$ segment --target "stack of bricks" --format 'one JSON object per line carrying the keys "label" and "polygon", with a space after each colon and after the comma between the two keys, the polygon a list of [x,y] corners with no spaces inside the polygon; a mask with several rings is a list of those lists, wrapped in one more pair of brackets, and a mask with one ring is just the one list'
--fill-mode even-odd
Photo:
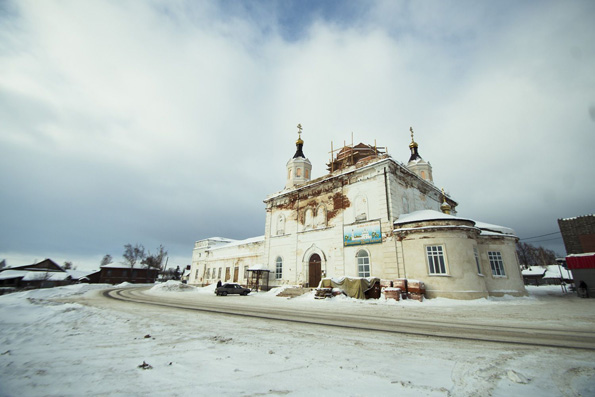
{"label": "stack of bricks", "polygon": [[332,288],[316,288],[315,291],[315,299],[324,299],[328,297],[332,297]]}
{"label": "stack of bricks", "polygon": [[390,280],[380,280],[380,286],[383,294],[385,298],[385,300],[389,299],[393,299],[397,301],[399,301],[401,296],[401,289],[399,288],[393,288],[393,282]]}
{"label": "stack of bricks", "polygon": [[407,294],[409,299],[415,299],[413,300],[423,301],[424,296],[425,292],[425,283],[421,281],[417,280],[407,280]]}

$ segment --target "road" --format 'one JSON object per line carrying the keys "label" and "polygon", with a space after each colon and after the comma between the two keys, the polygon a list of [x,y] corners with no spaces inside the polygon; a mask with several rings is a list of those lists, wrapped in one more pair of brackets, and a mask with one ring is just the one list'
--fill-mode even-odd
{"label": "road", "polygon": [[[343,305],[339,311],[334,305],[303,305],[280,298],[257,302],[249,297],[230,296],[218,297],[202,294],[192,294],[191,299],[185,294],[156,295],[149,292],[148,287],[107,289],[102,296],[131,304],[151,305],[226,315],[248,316],[248,317],[361,330],[366,330],[440,338],[449,338],[476,341],[565,348],[595,350],[595,333],[592,327],[572,328],[567,324],[541,325],[545,322],[507,322],[505,313],[500,321],[489,312],[484,316],[476,315],[475,321],[469,321],[469,316],[462,316],[463,320],[454,320],[452,313],[441,313],[435,308],[422,308],[414,313],[404,310],[396,310],[392,308],[355,305]],[[426,314],[420,315],[423,310]]]}

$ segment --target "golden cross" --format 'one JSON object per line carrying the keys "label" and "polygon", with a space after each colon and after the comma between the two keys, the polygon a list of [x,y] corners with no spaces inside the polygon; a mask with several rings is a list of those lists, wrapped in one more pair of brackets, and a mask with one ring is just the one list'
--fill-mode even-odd
{"label": "golden cross", "polygon": [[414,133],[412,127],[410,127],[411,135],[412,143],[414,140],[414,136],[413,138]]}
{"label": "golden cross", "polygon": [[301,124],[298,124],[297,127],[298,129],[298,133],[301,139],[302,128]]}

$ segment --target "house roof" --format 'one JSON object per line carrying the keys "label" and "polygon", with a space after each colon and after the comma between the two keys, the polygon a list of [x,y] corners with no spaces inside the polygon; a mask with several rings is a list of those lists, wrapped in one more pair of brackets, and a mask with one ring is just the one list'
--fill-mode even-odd
{"label": "house roof", "polygon": [[24,281],[32,281],[44,279],[52,281],[60,281],[65,280],[71,277],[67,272],[56,272],[58,271],[51,272],[37,271],[15,270],[7,270],[0,273],[0,280],[13,279],[18,278]]}
{"label": "house roof", "polygon": [[130,265],[121,263],[112,263],[105,265],[101,266],[101,268],[108,268],[129,269],[139,269],[143,270],[149,268],[145,265],[140,263],[138,263],[131,267]]}

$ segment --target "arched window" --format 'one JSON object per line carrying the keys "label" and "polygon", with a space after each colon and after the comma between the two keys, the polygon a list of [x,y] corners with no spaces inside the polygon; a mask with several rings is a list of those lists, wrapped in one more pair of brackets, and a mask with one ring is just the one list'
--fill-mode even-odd
{"label": "arched window", "polygon": [[297,177],[301,177],[301,168],[298,167],[296,170],[296,175]]}
{"label": "arched window", "polygon": [[283,214],[279,214],[277,218],[276,227],[276,234],[278,235],[282,235],[286,232],[284,232],[285,224],[285,216],[284,218]]}
{"label": "arched window", "polygon": [[282,279],[282,270],[283,266],[282,259],[281,257],[277,257],[276,260],[276,267],[275,276],[277,280]]}
{"label": "arched window", "polygon": [[426,175],[425,171],[421,171],[421,176],[423,179],[427,179],[426,176]]}
{"label": "arched window", "polygon": [[315,222],[315,226],[318,228],[322,228],[326,227],[326,208],[323,206],[325,205],[321,205],[317,208]]}
{"label": "arched window", "polygon": [[370,277],[370,268],[369,255],[367,251],[365,250],[359,250],[356,255],[358,264],[358,276],[361,277]]}
{"label": "arched window", "polygon": [[313,212],[311,208],[307,208],[305,214],[305,220],[304,227],[305,225],[305,230],[308,230],[313,228]]}
{"label": "arched window", "polygon": [[305,178],[308,179],[309,177],[309,171],[306,167],[305,169]]}

